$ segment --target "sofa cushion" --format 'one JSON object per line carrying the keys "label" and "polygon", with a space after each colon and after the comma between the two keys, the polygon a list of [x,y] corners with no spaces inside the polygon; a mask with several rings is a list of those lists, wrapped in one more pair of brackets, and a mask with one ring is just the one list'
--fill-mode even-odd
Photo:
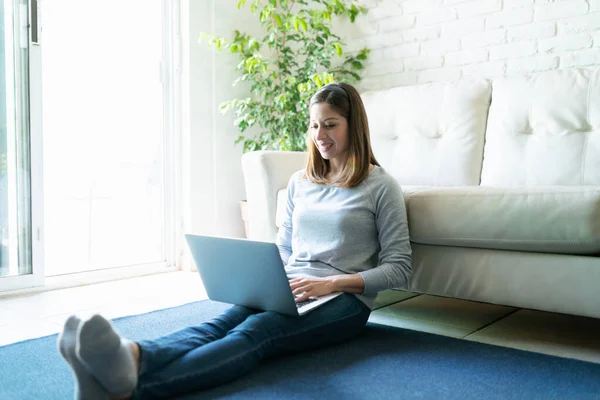
{"label": "sofa cushion", "polygon": [[479,185],[486,123],[491,95],[491,83],[483,79],[472,80],[466,79],[461,81],[400,87],[361,94],[368,117],[372,144],[375,155],[383,167],[400,182],[407,185],[450,186]]}
{"label": "sofa cushion", "polygon": [[544,72],[529,76],[516,76],[495,80],[489,114],[481,181],[481,186],[503,186],[600,185],[600,67],[584,69],[567,69]]}
{"label": "sofa cushion", "polygon": [[417,192],[406,197],[411,241],[423,244],[569,254],[600,254],[600,187],[595,187],[566,187],[496,188],[476,187],[433,189]]}

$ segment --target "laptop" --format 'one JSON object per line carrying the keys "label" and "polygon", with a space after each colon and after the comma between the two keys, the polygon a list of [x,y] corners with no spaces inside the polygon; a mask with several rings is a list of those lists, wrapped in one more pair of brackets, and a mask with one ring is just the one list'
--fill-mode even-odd
{"label": "laptop", "polygon": [[185,237],[205,288],[208,296],[211,300],[244,306],[265,311],[273,311],[294,316],[304,315],[343,293],[340,292],[320,297],[315,297],[301,303],[296,303],[277,247],[274,243],[253,241],[244,239],[226,238],[198,235],[186,234]]}

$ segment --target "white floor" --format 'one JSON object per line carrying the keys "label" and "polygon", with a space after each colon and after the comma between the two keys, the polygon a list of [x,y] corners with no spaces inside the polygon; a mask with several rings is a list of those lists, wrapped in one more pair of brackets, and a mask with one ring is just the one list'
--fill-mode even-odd
{"label": "white floor", "polygon": [[74,313],[84,317],[96,313],[101,313],[109,318],[113,318],[144,313],[155,310],[172,307],[207,298],[198,274],[189,272],[173,272],[78,287],[18,297],[0,298],[0,346],[28,339],[49,335],[60,331],[64,322],[68,316]]}
{"label": "white floor", "polygon": [[[370,318],[372,322],[513,348],[600,363],[600,319],[589,318],[509,307],[395,291],[384,291],[378,297],[375,310]],[[16,297],[0,298],[0,346],[59,332],[66,318],[74,313],[84,317],[93,313],[101,313],[109,318],[140,314],[155,310],[172,307],[207,298],[198,274],[190,272],[172,272],[154,275]]]}

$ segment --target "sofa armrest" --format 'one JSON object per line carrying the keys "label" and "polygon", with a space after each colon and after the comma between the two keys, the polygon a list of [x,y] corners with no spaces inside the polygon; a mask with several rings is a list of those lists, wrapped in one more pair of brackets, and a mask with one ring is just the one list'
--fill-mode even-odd
{"label": "sofa armrest", "polygon": [[261,241],[275,242],[277,232],[276,219],[277,199],[277,191],[285,189],[292,174],[306,166],[308,152],[260,151],[255,152],[245,153],[242,157],[242,164],[248,208],[249,239]]}

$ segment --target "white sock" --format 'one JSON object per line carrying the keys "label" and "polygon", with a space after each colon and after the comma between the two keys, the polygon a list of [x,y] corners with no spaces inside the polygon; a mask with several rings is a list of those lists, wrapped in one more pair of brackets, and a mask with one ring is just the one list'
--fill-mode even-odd
{"label": "white sock", "polygon": [[76,352],[78,359],[86,366],[88,370],[107,391],[112,394],[128,394],[136,388],[138,376],[136,364],[131,349],[131,342],[121,338],[113,328],[110,322],[100,315],[95,315],[79,324]]}
{"label": "white sock", "polygon": [[77,400],[105,400],[109,399],[109,395],[87,370],[83,364],[76,358],[76,348],[77,330],[81,321],[77,316],[71,316],[66,321],[63,329],[58,338],[58,350],[62,356],[70,366],[75,379],[75,394],[74,398]]}

